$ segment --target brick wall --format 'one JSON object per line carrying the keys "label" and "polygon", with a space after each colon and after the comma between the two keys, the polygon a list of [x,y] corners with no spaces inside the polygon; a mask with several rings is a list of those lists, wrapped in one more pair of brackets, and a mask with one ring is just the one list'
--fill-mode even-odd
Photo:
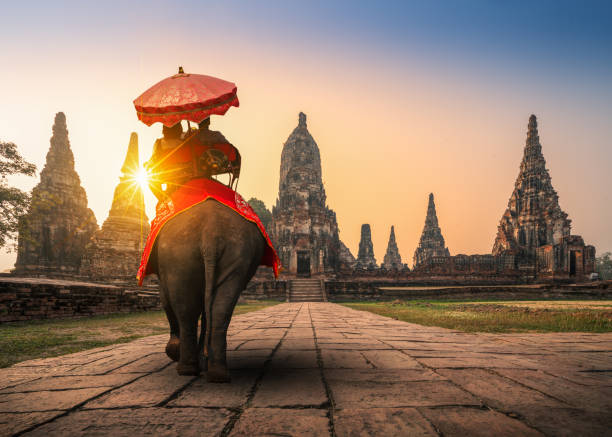
{"label": "brick wall", "polygon": [[0,278],[0,322],[18,321],[22,320],[88,316],[104,314],[147,311],[161,309],[159,294],[155,289],[128,289],[118,286],[35,278]]}

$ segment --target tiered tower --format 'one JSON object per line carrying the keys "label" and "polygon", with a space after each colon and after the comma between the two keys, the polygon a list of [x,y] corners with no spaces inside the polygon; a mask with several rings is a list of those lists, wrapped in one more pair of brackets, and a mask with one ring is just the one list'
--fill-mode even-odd
{"label": "tiered tower", "polygon": [[424,263],[434,257],[449,257],[450,255],[448,248],[446,248],[443,236],[439,227],[435,206],[433,193],[429,194],[428,208],[424,227],[419,244],[414,254],[413,262],[414,268]]}
{"label": "tiered tower", "polygon": [[318,274],[337,271],[341,265],[351,261],[346,255],[339,238],[335,212],[327,207],[325,190],[322,181],[321,164],[319,148],[307,128],[305,113],[300,113],[298,125],[284,144],[281,159],[279,194],[276,204],[273,208],[273,239],[285,273],[303,275]]}
{"label": "tiered tower", "polygon": [[361,236],[359,246],[359,250],[356,265],[357,268],[364,269],[376,269],[377,265],[373,250],[373,244],[371,238],[371,229],[369,224],[362,224],[361,231]]}
{"label": "tiered tower", "polygon": [[403,268],[401,258],[396,242],[395,234],[394,230],[394,226],[391,226],[390,236],[387,249],[382,266],[385,270],[398,270]]}
{"label": "tiered tower", "polygon": [[46,163],[41,173],[40,183],[33,189],[31,202],[28,212],[21,220],[18,244],[18,254],[14,273],[20,275],[59,277],[69,277],[78,274],[85,246],[98,228],[94,214],[88,207],[86,194],[80,183],[80,179],[74,168],[74,158],[69,141],[65,114],[59,111],[55,117],[50,145],[46,158]]}
{"label": "tiered tower", "polygon": [[559,206],[557,192],[552,188],[551,178],[547,169],[539,139],[536,115],[531,115],[529,119],[527,137],[523,158],[513,192],[508,202],[508,206],[501,219],[493,248],[493,255],[510,254],[526,257],[534,256],[536,247],[548,244],[558,244],[566,237],[570,235],[571,223],[567,215]]}
{"label": "tiered tower", "polygon": [[558,196],[552,185],[551,180],[542,151],[542,147],[539,140],[537,120],[535,115],[530,115],[526,143],[518,177],[506,210],[502,216],[492,251],[494,255],[503,256],[511,261],[506,263],[510,268],[517,267],[556,275],[560,274],[579,275],[593,272],[595,252],[594,246],[585,246],[581,236],[571,235],[571,221],[560,206]]}
{"label": "tiered tower", "polygon": [[82,274],[96,280],[128,282],[134,282],[144,244],[150,228],[145,211],[142,189],[136,178],[139,170],[138,138],[136,133],[132,133],[124,163],[121,169],[122,175],[114,193],[112,205],[108,217],[100,230],[96,232],[87,247],[81,270]]}

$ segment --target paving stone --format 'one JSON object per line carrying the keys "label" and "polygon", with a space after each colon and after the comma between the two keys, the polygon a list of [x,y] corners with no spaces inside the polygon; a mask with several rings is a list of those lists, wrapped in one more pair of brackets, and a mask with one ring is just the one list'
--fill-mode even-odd
{"label": "paving stone", "polygon": [[155,406],[166,400],[173,394],[191,382],[195,377],[178,375],[176,371],[176,364],[173,364],[161,371],[143,377],[127,385],[113,391],[105,395],[100,398],[86,404],[84,408],[88,409],[97,408],[113,408],[141,406]]}
{"label": "paving stone", "polygon": [[241,351],[227,351],[227,360],[229,369],[263,369],[265,363],[269,358],[272,352],[266,352],[254,350],[249,350]]}
{"label": "paving stone", "polygon": [[239,346],[238,350],[261,350],[272,351],[278,344],[279,340],[275,339],[269,340],[268,339],[264,340],[256,339],[258,340],[248,340],[243,343]]}
{"label": "paving stone", "polygon": [[518,420],[488,409],[457,407],[445,407],[443,408],[424,408],[420,409],[421,413],[430,420],[445,437],[457,436],[484,437],[492,436],[501,437],[530,436],[543,436],[543,434],[529,427]]}
{"label": "paving stone", "polygon": [[7,437],[24,431],[34,426],[45,422],[64,413],[64,411],[49,411],[45,412],[21,413],[0,413],[0,437]]}
{"label": "paving stone", "polygon": [[135,409],[77,411],[38,428],[25,435],[32,436],[97,436],[130,437],[146,435],[165,436],[171,437],[178,436],[219,435],[229,419],[231,412],[221,409],[183,408],[153,408]]}
{"label": "paving stone", "polygon": [[587,410],[596,410],[612,412],[612,387],[590,387],[578,384],[559,377],[554,376],[541,371],[533,370],[511,369],[499,369],[495,372],[525,385],[531,387],[563,401],[570,405]]}
{"label": "paving stone", "polygon": [[248,408],[241,416],[235,425],[230,435],[231,437],[246,436],[267,436],[300,437],[318,437],[326,435],[330,435],[329,426],[329,421],[326,416],[327,410],[309,409],[284,409],[262,408]]}
{"label": "paving stone", "polygon": [[112,388],[110,387],[97,387],[91,388],[56,391],[43,391],[23,393],[10,393],[0,395],[0,412],[29,412],[59,410],[67,410],[92,398]]}
{"label": "paving stone", "polygon": [[417,361],[429,367],[438,368],[511,368],[522,367],[521,365],[507,358],[506,359],[495,356],[456,356],[445,358],[446,357],[424,358],[420,357],[418,352],[413,355],[419,360]]}
{"label": "paving stone", "polygon": [[286,370],[275,370],[271,369],[264,377],[259,387],[251,404],[256,407],[317,406],[327,403],[327,398],[319,370],[306,370],[302,369]]}
{"label": "paving stone", "polygon": [[409,381],[440,381],[448,379],[436,373],[429,369],[371,369],[324,369],[325,378],[328,380],[344,381],[349,382],[368,381],[384,383],[391,383]]}
{"label": "paving stone", "polygon": [[140,376],[139,374],[112,374],[108,375],[84,376],[66,376],[46,377],[12,387],[1,391],[0,394],[5,393],[14,393],[40,391],[59,390],[88,388],[99,387],[113,387],[120,386],[127,383]]}
{"label": "paving stone", "polygon": [[350,409],[338,410],[334,417],[334,429],[338,437],[377,436],[436,436],[438,435],[434,428],[430,425],[416,409],[412,408],[376,408],[374,409]]}
{"label": "paving stone", "polygon": [[283,348],[280,348],[275,354],[272,359],[271,366],[274,369],[300,369],[307,368],[314,369],[318,368],[317,359],[317,355],[315,350],[304,351],[300,350],[291,350]]}
{"label": "paving stone", "polygon": [[453,405],[480,405],[479,400],[447,381],[423,381],[409,382],[405,381],[397,382],[363,381],[348,381],[344,379],[340,380],[332,377],[325,377],[331,389],[337,408],[384,407],[407,407]]}
{"label": "paving stone", "polygon": [[413,358],[401,352],[397,351],[378,350],[380,351],[364,351],[362,352],[365,358],[377,368],[390,369],[416,369],[424,367]]}
{"label": "paving stone", "polygon": [[204,377],[199,378],[183,391],[179,395],[176,399],[168,403],[168,406],[191,407],[213,407],[236,408],[246,403],[248,395],[252,389],[260,371],[245,370],[231,372],[231,383],[227,384],[207,383]]}
{"label": "paving stone", "polygon": [[321,353],[324,368],[334,368],[369,369],[374,367],[370,364],[369,364],[362,353],[358,351],[348,350],[322,350]]}
{"label": "paving stone", "polygon": [[515,408],[516,412],[520,415],[527,424],[541,431],[545,434],[564,437],[583,436],[608,436],[612,434],[612,416],[609,411],[603,412],[595,412],[572,408],[552,408],[540,405],[520,405]]}
{"label": "paving stone", "polygon": [[539,392],[482,369],[441,369],[436,371],[479,398],[484,400],[487,404],[505,411],[515,411],[517,406],[534,405],[538,405],[552,407],[562,407],[565,405]]}
{"label": "paving stone", "polygon": [[111,374],[122,373],[149,373],[158,371],[168,365],[171,361],[165,353],[155,353],[144,357],[118,368],[112,371]]}

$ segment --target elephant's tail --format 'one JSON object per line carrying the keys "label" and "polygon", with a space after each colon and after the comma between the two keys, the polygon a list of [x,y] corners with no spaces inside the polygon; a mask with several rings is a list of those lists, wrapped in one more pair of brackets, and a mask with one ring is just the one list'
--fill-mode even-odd
{"label": "elephant's tail", "polygon": [[215,280],[216,258],[214,248],[209,248],[204,254],[205,293],[204,294],[203,310],[205,317],[206,328],[204,342],[204,353],[206,357],[208,357],[210,346],[210,342],[212,326],[212,309],[214,296],[213,295]]}

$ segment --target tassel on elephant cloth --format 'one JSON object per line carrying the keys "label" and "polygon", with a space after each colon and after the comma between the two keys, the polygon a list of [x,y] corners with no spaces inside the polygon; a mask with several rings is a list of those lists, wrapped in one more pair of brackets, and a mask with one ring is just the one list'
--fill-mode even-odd
{"label": "tassel on elephant cloth", "polygon": [[256,224],[266,241],[267,245],[261,261],[261,265],[272,267],[276,278],[278,277],[279,265],[279,258],[267,233],[260,219],[248,203],[244,200],[240,194],[217,181],[204,178],[191,180],[175,191],[168,199],[158,203],[156,210],[156,215],[151,224],[151,229],[146,242],[137,276],[138,282],[141,286],[145,276],[151,273],[148,264],[149,258],[157,236],[164,225],[172,218],[195,205],[210,199],[218,202],[230,208],[246,219]]}

